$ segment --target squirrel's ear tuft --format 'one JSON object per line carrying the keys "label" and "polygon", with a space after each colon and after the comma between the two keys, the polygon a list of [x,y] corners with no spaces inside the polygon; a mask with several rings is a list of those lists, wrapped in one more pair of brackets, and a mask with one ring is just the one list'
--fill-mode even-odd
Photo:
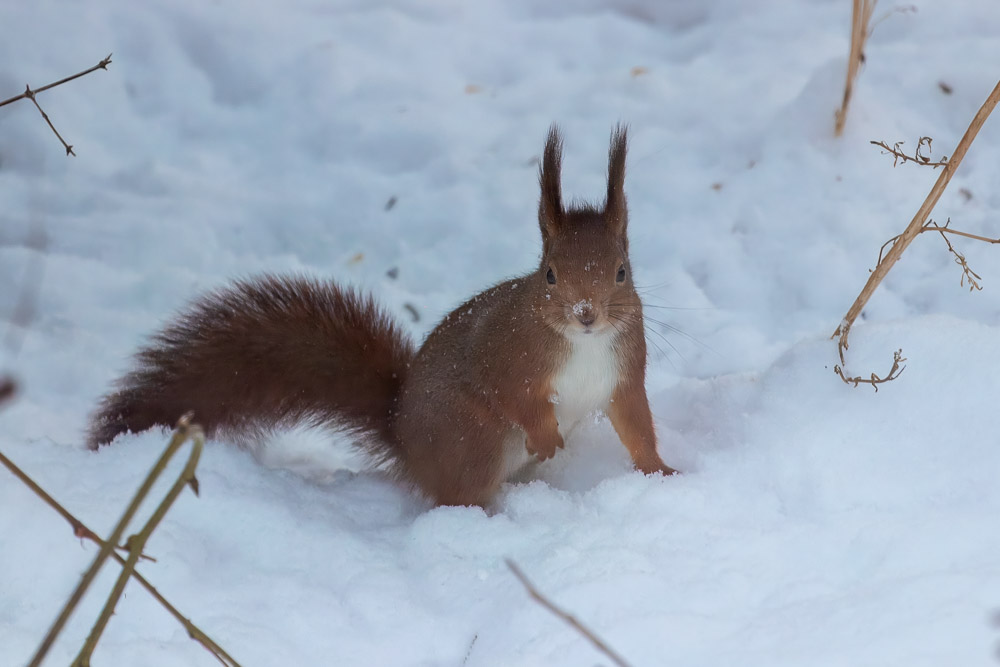
{"label": "squirrel's ear tuft", "polygon": [[561,170],[562,140],[557,126],[553,124],[550,128],[544,150],[539,176],[541,191],[538,216],[543,239],[543,243],[558,232],[563,222],[564,216],[561,194]]}
{"label": "squirrel's ear tuft", "polygon": [[612,134],[609,155],[607,194],[605,208],[605,217],[616,233],[624,233],[626,229],[628,220],[627,206],[624,188],[625,165],[627,152],[627,126],[618,124]]}

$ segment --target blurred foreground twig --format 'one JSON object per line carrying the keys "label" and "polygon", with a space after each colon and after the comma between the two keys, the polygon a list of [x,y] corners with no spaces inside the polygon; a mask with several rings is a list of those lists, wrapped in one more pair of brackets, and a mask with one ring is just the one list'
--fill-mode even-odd
{"label": "blurred foreground twig", "polygon": [[505,559],[508,567],[533,599],[572,627],[580,634],[588,640],[600,651],[620,667],[629,667],[626,661],[605,643],[573,616],[558,607],[537,590],[515,563],[509,559]]}
{"label": "blurred foreground twig", "polygon": [[[0,461],[70,522],[78,536],[91,539],[100,545],[100,551],[42,642],[29,667],[39,666],[87,589],[108,557],[113,557],[124,567],[102,613],[73,665],[82,667],[90,665],[90,656],[122,592],[129,577],[133,577],[183,625],[191,637],[200,643],[223,665],[230,667],[240,667],[235,660],[173,606],[144,578],[135,569],[146,540],[185,486],[191,486],[197,494],[197,482],[194,473],[203,444],[203,436],[199,427],[190,424],[190,415],[181,419],[173,437],[136,494],[108,540],[101,539],[42,490],[11,462],[0,454]],[[187,440],[192,441],[192,450],[187,463],[177,480],[140,532],[127,540],[128,558],[124,558],[114,551],[126,527],[168,462]]]}

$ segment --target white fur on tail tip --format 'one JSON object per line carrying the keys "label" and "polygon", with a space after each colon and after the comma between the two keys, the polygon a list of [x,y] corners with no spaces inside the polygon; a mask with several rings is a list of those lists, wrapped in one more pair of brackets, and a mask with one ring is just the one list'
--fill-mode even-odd
{"label": "white fur on tail tip", "polygon": [[615,348],[614,329],[590,334],[572,333],[566,337],[571,346],[571,352],[563,367],[554,378],[552,400],[559,425],[559,431],[564,439],[577,423],[587,415],[596,411],[606,411],[619,378],[620,363]]}

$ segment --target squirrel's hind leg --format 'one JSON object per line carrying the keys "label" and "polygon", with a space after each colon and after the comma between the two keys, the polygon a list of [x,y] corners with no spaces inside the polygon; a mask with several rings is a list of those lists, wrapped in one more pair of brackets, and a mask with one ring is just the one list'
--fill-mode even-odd
{"label": "squirrel's hind leg", "polygon": [[407,476],[438,505],[472,505],[484,507],[490,503],[509,473],[508,446],[514,435],[519,435],[519,450],[524,452],[524,435],[501,417],[470,401],[460,399],[461,405],[436,406],[436,411],[427,406],[421,413],[399,421],[401,440],[408,444],[404,457]]}

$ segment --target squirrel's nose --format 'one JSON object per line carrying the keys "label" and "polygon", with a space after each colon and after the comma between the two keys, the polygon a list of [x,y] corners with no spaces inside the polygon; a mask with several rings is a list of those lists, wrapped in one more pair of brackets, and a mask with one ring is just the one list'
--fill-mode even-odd
{"label": "squirrel's nose", "polygon": [[594,323],[596,319],[596,315],[592,309],[587,309],[577,314],[577,318],[580,323],[584,326],[589,327]]}

